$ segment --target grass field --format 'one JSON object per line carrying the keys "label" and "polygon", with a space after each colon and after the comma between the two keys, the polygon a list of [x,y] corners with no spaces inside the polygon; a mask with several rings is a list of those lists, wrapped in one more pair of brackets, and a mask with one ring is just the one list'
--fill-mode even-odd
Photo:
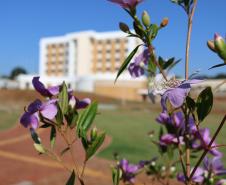
{"label": "grass field", "polygon": [[[113,110],[101,109],[100,112],[95,121],[95,125],[99,128],[106,131],[107,134],[112,137],[112,142],[109,147],[100,153],[99,156],[105,158],[109,159],[113,159],[113,153],[116,152],[120,154],[120,156],[125,157],[129,159],[135,163],[141,159],[149,159],[157,154],[157,149],[154,145],[150,143],[150,140],[147,134],[149,131],[154,130],[158,134],[159,124],[155,123],[155,119],[159,112],[158,110],[159,108],[155,106],[153,107],[147,104],[143,107],[142,103],[136,104],[132,104],[128,103],[127,106],[120,107],[120,104],[117,102],[118,109]],[[19,115],[23,112],[23,107],[28,103],[25,101],[18,101],[16,107],[12,102],[10,103],[4,102],[0,107],[0,130],[5,130],[11,127],[17,123],[19,119]],[[210,128],[213,133],[216,129],[223,116],[222,111],[225,110],[225,105],[220,101],[215,105],[215,109],[220,109],[209,116],[202,125]],[[226,124],[222,131],[217,140],[219,144],[226,144]],[[226,154],[226,148],[223,148],[223,152]],[[226,155],[224,161],[226,164]],[[104,103],[108,103],[107,101]]]}
{"label": "grass field", "polygon": [[[155,130],[156,133],[158,133],[159,125],[155,122],[155,118],[158,112],[150,110],[150,112],[144,111],[116,110],[118,111],[100,111],[103,113],[97,117],[96,122],[98,127],[104,129],[108,134],[112,136],[113,139],[111,145],[105,150],[99,154],[99,156],[110,159],[113,159],[113,153],[117,152],[123,157],[125,157],[135,162],[139,161],[141,159],[149,159],[153,157],[157,154],[157,149],[154,145],[150,143],[150,139],[148,138],[147,133],[152,130]],[[222,116],[218,114],[211,114],[205,121],[202,125],[210,128],[212,133],[214,132],[222,118]],[[225,138],[226,134],[226,124],[222,131],[217,140],[217,142],[222,144],[226,142]],[[226,154],[226,148],[222,148],[222,152]],[[224,158],[224,162],[226,162],[226,155]]]}

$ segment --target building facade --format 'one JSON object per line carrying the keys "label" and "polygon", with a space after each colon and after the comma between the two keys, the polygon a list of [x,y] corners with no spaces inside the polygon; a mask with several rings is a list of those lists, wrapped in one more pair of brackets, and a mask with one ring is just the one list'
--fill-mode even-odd
{"label": "building facade", "polygon": [[[114,80],[118,71],[118,70],[122,63],[132,50],[141,42],[136,38],[128,38],[122,31],[106,32],[85,31],[83,32],[70,33],[62,36],[43,38],[40,41],[40,51],[39,72],[42,82],[48,86],[60,84],[64,80],[70,88],[80,91],[87,91],[119,98],[136,99],[138,89],[147,87],[145,78],[136,79],[132,79],[130,75],[126,72],[120,76],[119,80],[114,86]],[[20,79],[21,88],[27,88],[31,87],[30,81],[31,77],[25,76]]]}

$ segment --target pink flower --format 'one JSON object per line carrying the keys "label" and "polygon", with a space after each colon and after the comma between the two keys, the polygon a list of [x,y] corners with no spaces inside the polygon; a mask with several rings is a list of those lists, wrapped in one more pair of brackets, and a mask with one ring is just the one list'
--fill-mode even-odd
{"label": "pink flower", "polygon": [[108,0],[119,5],[123,7],[124,8],[134,9],[137,5],[143,1],[144,0]]}

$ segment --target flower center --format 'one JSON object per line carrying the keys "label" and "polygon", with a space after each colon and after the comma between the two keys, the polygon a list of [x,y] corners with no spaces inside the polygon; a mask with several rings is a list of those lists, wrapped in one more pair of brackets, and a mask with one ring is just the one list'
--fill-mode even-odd
{"label": "flower center", "polygon": [[166,80],[162,78],[163,79],[154,80],[149,84],[150,86],[150,90],[155,94],[162,94],[167,90],[171,88],[175,88],[178,87],[181,83],[181,81],[174,78],[172,78],[167,81]]}

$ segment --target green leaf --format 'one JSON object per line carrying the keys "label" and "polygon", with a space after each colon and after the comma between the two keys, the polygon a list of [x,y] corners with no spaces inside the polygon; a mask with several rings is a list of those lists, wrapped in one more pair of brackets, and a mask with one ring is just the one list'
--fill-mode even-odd
{"label": "green leaf", "polygon": [[113,185],[119,185],[120,180],[122,176],[122,172],[120,168],[113,168],[112,171],[112,175]]}
{"label": "green leaf", "polygon": [[155,56],[152,55],[149,60],[148,63],[148,69],[150,72],[155,74],[156,72],[157,67],[154,62],[154,58],[153,57]]}
{"label": "green leaf", "polygon": [[160,127],[158,137],[159,139],[159,141],[164,133],[163,127]]}
{"label": "green leaf", "polygon": [[186,103],[188,107],[191,112],[194,112],[196,107],[196,103],[195,102],[191,97],[187,96],[186,99]]}
{"label": "green leaf", "polygon": [[78,119],[78,111],[77,113],[76,109],[73,109],[69,107],[68,114],[66,115],[65,116],[66,119],[68,124],[72,130],[74,127],[75,127]]}
{"label": "green leaf", "polygon": [[197,107],[197,113],[199,122],[203,121],[205,117],[209,114],[212,108],[213,104],[213,96],[212,91],[210,87],[208,87],[204,89],[199,95],[197,99],[196,105]]}
{"label": "green leaf", "polygon": [[63,116],[59,103],[57,103],[57,110],[58,108],[57,112],[56,116],[55,116],[57,124],[57,126],[61,126],[63,123]]}
{"label": "green leaf", "polygon": [[98,106],[97,102],[94,102],[90,104],[82,113],[78,120],[77,127],[77,131],[78,137],[81,137],[86,135],[86,133],[90,127],[91,125],[92,124],[97,112],[97,108]]}
{"label": "green leaf", "polygon": [[163,69],[164,64],[165,62],[161,56],[159,56],[158,61],[159,64],[162,69]]}
{"label": "green leaf", "polygon": [[59,101],[59,106],[63,114],[63,115],[67,113],[68,109],[68,92],[67,87],[64,81],[63,83],[58,97]]}
{"label": "green leaf", "polygon": [[118,78],[121,74],[127,67],[129,63],[132,59],[136,53],[138,49],[141,45],[138,45],[129,55],[125,60],[121,66],[117,74],[115,81],[116,82]]}
{"label": "green leaf", "polygon": [[150,31],[151,39],[152,40],[157,36],[159,29],[158,25],[154,24],[153,23],[150,27],[151,33]]}
{"label": "green leaf", "polygon": [[67,182],[66,185],[74,185],[75,183],[75,174],[74,170],[73,170],[70,177]]}
{"label": "green leaf", "polygon": [[226,63],[221,63],[223,64],[218,64],[213,66],[210,68],[209,69],[209,70],[215,68],[222,67],[220,66],[225,66],[226,64]]}
{"label": "green leaf", "polygon": [[53,148],[55,144],[56,138],[56,130],[54,126],[51,127],[50,136],[50,142],[51,148]]}
{"label": "green leaf", "polygon": [[167,61],[165,63],[164,62],[163,69],[166,69],[174,63],[175,58],[173,58],[175,57],[171,58]]}
{"label": "green leaf", "polygon": [[105,136],[106,134],[104,133],[100,133],[96,138],[91,144],[92,145],[89,145],[87,150],[86,151],[86,160],[87,160],[95,154],[98,149],[102,144],[104,142]]}
{"label": "green leaf", "polygon": [[134,29],[136,33],[136,34],[140,36],[140,38],[143,38],[144,34],[143,29],[141,25],[138,25],[134,20],[133,25]]}

